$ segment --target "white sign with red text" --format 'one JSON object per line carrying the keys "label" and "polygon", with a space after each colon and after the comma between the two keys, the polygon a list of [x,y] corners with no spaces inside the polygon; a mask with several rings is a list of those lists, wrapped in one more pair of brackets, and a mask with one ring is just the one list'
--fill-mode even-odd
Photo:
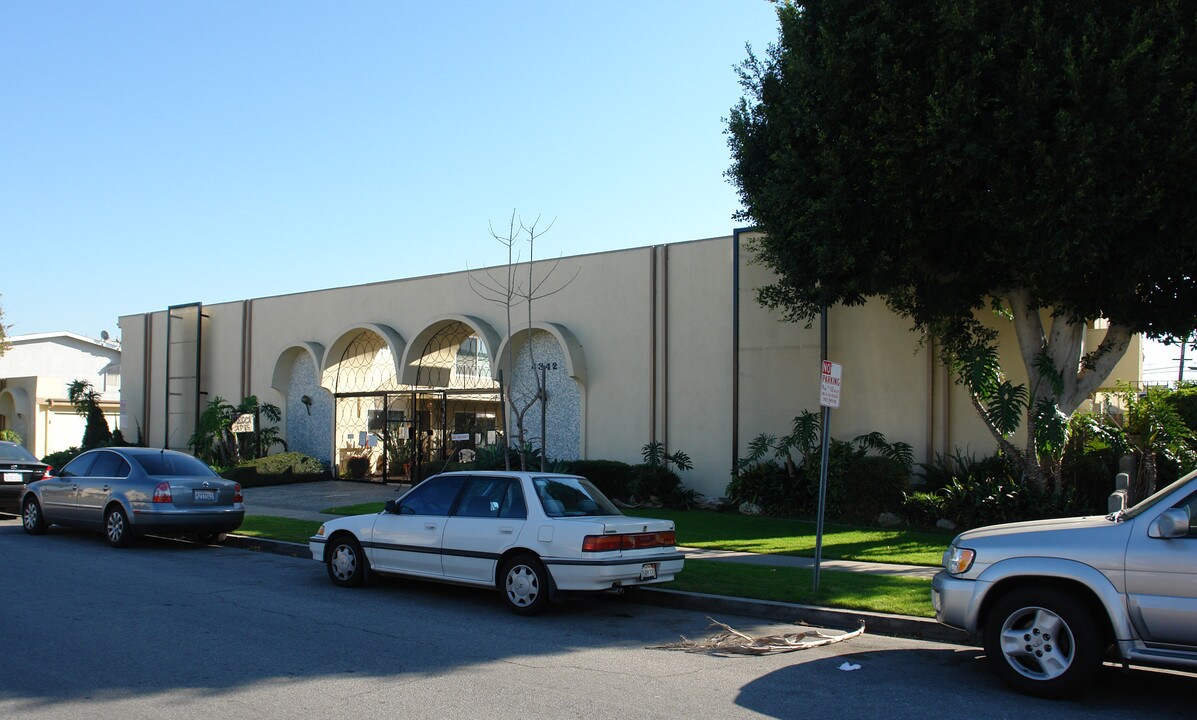
{"label": "white sign with red text", "polygon": [[838,410],[840,403],[842,368],[840,364],[827,361],[822,361],[822,369],[820,391],[820,406]]}

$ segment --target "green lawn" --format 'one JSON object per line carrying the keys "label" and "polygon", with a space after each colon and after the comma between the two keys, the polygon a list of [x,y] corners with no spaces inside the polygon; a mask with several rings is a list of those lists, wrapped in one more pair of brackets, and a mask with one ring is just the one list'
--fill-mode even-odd
{"label": "green lawn", "polygon": [[[815,546],[815,522],[750,516],[735,513],[723,513],[711,511],[683,511],[637,508],[625,512],[635,515],[673,520],[676,526],[678,544],[692,547],[813,557]],[[865,528],[827,523],[824,529],[822,558],[932,566],[939,566],[943,552],[952,539],[953,534],[894,529]]]}
{"label": "green lawn", "polygon": [[930,600],[930,580],[821,570],[820,575],[820,591],[812,592],[812,570],[761,566],[705,560],[687,560],[683,570],[674,581],[656,586],[676,590],[888,613],[924,617],[935,617]]}
{"label": "green lawn", "polygon": [[354,505],[333,507],[319,511],[326,514],[332,514],[349,516],[353,515],[366,514],[381,512],[384,508],[385,502],[368,502]]}
{"label": "green lawn", "polygon": [[306,544],[309,538],[314,535],[320,526],[320,522],[279,517],[250,515],[245,517],[241,526],[233,533],[240,535],[265,538]]}
{"label": "green lawn", "polygon": [[[680,511],[661,509],[635,508],[625,514],[673,520],[676,526],[678,543],[684,546],[758,553],[813,557],[815,546],[815,522],[761,517],[710,511]],[[939,566],[943,552],[952,539],[953,534],[893,529],[864,528],[835,524],[825,524],[822,558],[915,565]],[[329,514],[351,515],[378,512],[383,509],[383,503],[374,502],[322,510]]]}

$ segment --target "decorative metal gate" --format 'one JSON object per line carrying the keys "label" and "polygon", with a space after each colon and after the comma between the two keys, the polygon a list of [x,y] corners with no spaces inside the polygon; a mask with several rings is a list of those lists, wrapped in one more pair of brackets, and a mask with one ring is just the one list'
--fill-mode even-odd
{"label": "decorative metal gate", "polygon": [[338,478],[381,482],[410,481],[421,477],[420,469],[425,463],[472,462],[480,450],[504,443],[501,418],[501,388],[490,376],[490,365],[485,346],[467,325],[452,322],[433,334],[419,354],[415,386],[398,385],[391,350],[378,334],[364,329],[345,347],[338,364],[334,389],[334,456]]}

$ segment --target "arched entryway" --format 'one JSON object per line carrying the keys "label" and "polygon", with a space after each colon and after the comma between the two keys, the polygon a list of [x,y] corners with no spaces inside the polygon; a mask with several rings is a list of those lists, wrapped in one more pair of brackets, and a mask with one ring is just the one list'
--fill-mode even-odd
{"label": "arched entryway", "polygon": [[430,462],[472,462],[480,452],[492,452],[505,443],[503,425],[501,384],[496,380],[491,358],[497,344],[494,332],[483,321],[467,316],[452,316],[430,323],[410,344],[401,371],[412,389],[412,402],[420,432],[421,447]]}
{"label": "arched entryway", "polygon": [[371,325],[357,326],[343,333],[329,350],[321,383],[333,396],[333,454],[337,477],[388,482],[417,478],[424,463],[470,462],[480,453],[504,444],[500,385],[493,377],[490,359],[496,344],[493,331],[478,320],[464,316],[452,316],[429,323],[409,344],[386,326]]}

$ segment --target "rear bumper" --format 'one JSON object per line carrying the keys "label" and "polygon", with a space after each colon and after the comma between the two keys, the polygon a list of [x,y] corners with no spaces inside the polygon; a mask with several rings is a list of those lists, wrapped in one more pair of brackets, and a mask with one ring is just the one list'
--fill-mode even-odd
{"label": "rear bumper", "polygon": [[19,513],[20,499],[26,485],[25,483],[0,483],[0,511],[4,512]]}
{"label": "rear bumper", "polygon": [[133,527],[138,533],[160,533],[165,534],[230,532],[240,527],[244,518],[244,507],[239,505],[231,508],[206,508],[202,510],[177,510],[153,512],[135,509],[130,520]]}
{"label": "rear bumper", "polygon": [[[660,555],[598,560],[543,558],[557,589],[563,591],[601,591],[619,587],[628,587],[668,582],[673,580],[675,575],[682,570],[685,556],[681,553],[669,553]],[[655,565],[656,577],[651,579],[642,579],[642,573],[646,565]]]}

